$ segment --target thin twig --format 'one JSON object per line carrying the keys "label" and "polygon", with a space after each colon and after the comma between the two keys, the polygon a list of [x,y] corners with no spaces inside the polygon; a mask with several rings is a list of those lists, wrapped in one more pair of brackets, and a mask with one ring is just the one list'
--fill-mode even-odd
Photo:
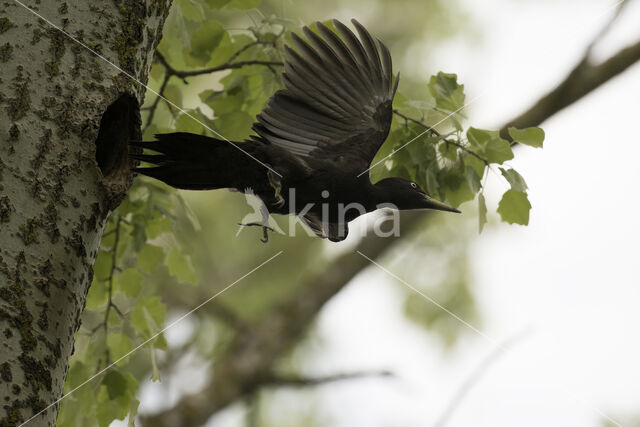
{"label": "thin twig", "polygon": [[345,373],[313,378],[313,377],[284,376],[278,375],[268,378],[260,385],[267,387],[296,387],[296,388],[322,385],[333,382],[347,380],[372,377],[394,377],[393,373],[382,370],[384,371],[361,372]]}
{"label": "thin twig", "polygon": [[235,69],[253,65],[265,66],[275,74],[274,66],[283,66],[283,62],[277,61],[251,60],[239,61],[235,61],[242,53],[255,46],[260,45],[273,45],[275,48],[275,41],[270,42],[259,40],[255,40],[242,47],[237,51],[224,63],[216,66],[203,69],[193,70],[178,70],[171,66],[163,55],[157,50],[155,54],[155,59],[164,67],[165,71],[164,77],[155,99],[152,105],[143,109],[150,111],[144,129],[145,131],[152,122],[159,102],[165,98],[164,94],[169,81],[174,76],[181,79],[186,85],[187,81],[186,78],[208,74],[219,71]]}
{"label": "thin twig", "polygon": [[226,62],[227,63],[231,63],[236,59],[244,52],[254,46],[261,45],[269,45],[275,48],[276,47],[275,40],[273,41],[268,41],[256,40],[254,41],[249,43],[244,46],[236,51],[231,57],[230,56]]}
{"label": "thin twig", "polygon": [[488,167],[489,161],[482,156],[467,147],[458,141],[446,139],[448,135],[443,135],[433,128],[425,124],[422,120],[416,119],[399,112],[398,110],[394,109],[393,113],[402,118],[406,121],[414,123],[422,127],[441,139],[446,142],[454,145],[459,148],[463,151],[475,157],[484,162]]}
{"label": "thin twig", "polygon": [[419,120],[408,116],[400,112],[396,108],[395,110],[394,108],[393,113],[402,118],[407,122],[412,122],[417,124],[421,126],[430,132],[434,135],[439,137],[443,136],[435,129],[427,125],[422,121],[424,120]]}
{"label": "thin twig", "polygon": [[528,330],[521,331],[510,337],[501,344],[496,347],[474,370],[464,381],[453,396],[445,409],[435,423],[433,427],[443,427],[471,389],[473,388],[488,370],[490,366],[507,353],[507,351],[513,348],[515,343],[520,342],[532,332]]}
{"label": "thin twig", "polygon": [[[108,297],[104,319],[100,324],[93,328],[92,333],[96,332],[98,329],[103,328],[105,332],[105,339],[108,331],[108,325],[110,310],[113,308],[116,313],[121,317],[125,317],[121,311],[115,304],[112,299],[113,291],[113,282],[115,274],[118,269],[116,264],[117,260],[117,248],[119,243],[120,233],[120,225],[124,220],[119,214],[116,221],[116,225],[113,231],[115,234],[114,243],[112,251],[112,262],[109,275],[106,279],[107,285]],[[107,345],[106,354],[106,360],[107,366],[110,362],[110,353]]]}
{"label": "thin twig", "polygon": [[588,45],[583,56],[562,81],[558,85],[536,101],[530,108],[506,123],[500,130],[500,135],[515,144],[508,132],[509,127],[523,128],[533,126],[537,126],[549,117],[575,102],[621,73],[640,60],[640,40],[623,48],[599,64],[593,64],[590,57],[592,49],[604,34],[608,32],[612,24],[620,15],[623,9],[623,5],[628,4],[632,0],[627,0],[619,5],[615,15],[603,28]]}
{"label": "thin twig", "polygon": [[461,143],[457,141],[453,140],[445,140],[446,142],[456,146],[457,147],[468,154],[473,156],[485,163],[485,165],[489,166],[489,162],[487,159],[465,146]]}
{"label": "thin twig", "polygon": [[617,4],[615,12],[607,22],[600,30],[596,35],[591,42],[587,47],[583,56],[583,60],[588,60],[595,46],[609,31],[625,9],[633,0],[622,0]]}
{"label": "thin twig", "polygon": [[[189,77],[197,76],[225,70],[241,68],[245,66],[255,65],[272,66],[283,66],[283,63],[279,61],[251,60],[244,60],[246,61],[228,62],[220,65],[198,70],[178,70],[171,68],[167,68],[170,74],[183,79]],[[163,58],[161,54],[158,53],[158,59]],[[166,61],[162,62],[165,67],[168,65]]]}
{"label": "thin twig", "polygon": [[149,127],[152,121],[159,102],[164,96],[164,92],[171,76],[165,69],[165,73],[163,81],[158,92],[159,95],[156,97],[153,103],[149,108],[149,113],[145,127],[145,131]]}
{"label": "thin twig", "polygon": [[[109,316],[111,307],[116,307],[112,300],[113,286],[113,281],[116,270],[117,256],[117,248],[119,243],[120,233],[120,226],[122,219],[119,215],[116,222],[114,246],[112,253],[112,263],[108,280],[108,297],[107,306],[105,314],[104,325],[105,333],[107,329]],[[115,308],[118,314],[122,315],[119,309]]]}

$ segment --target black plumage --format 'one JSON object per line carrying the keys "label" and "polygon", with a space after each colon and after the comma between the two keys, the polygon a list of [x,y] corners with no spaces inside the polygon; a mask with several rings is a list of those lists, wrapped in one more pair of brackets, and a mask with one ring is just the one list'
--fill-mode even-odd
{"label": "black plumage", "polygon": [[[157,165],[149,168],[135,168],[137,172],[160,180],[176,188],[199,190],[229,188],[241,191],[249,189],[262,200],[270,213],[298,215],[319,236],[335,241],[344,240],[348,232],[347,223],[363,213],[375,210],[382,204],[393,204],[399,209],[434,209],[459,212],[445,204],[430,198],[414,183],[401,178],[386,178],[372,185],[366,170],[388,135],[392,119],[392,101],[397,88],[399,76],[393,77],[390,52],[381,41],[375,40],[363,26],[353,19],[359,38],[343,24],[334,20],[339,36],[321,23],[316,24],[319,35],[304,26],[303,31],[307,41],[292,33],[292,38],[295,49],[285,46],[287,56],[282,77],[285,89],[277,91],[270,99],[252,127],[256,134],[245,142],[231,142],[188,133],[158,134],[154,142],[131,142],[132,146],[152,150],[161,154],[130,154],[134,158]],[[350,209],[343,215],[339,207],[357,203],[363,210]]]}

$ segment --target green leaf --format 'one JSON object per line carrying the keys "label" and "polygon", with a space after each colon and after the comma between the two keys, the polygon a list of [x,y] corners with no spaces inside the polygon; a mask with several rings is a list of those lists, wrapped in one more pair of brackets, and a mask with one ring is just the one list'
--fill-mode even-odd
{"label": "green leaf", "polygon": [[508,169],[500,168],[501,173],[510,184],[512,189],[516,191],[525,192],[528,188],[526,183],[523,177],[514,169]]}
{"label": "green leaf", "polygon": [[198,134],[203,134],[204,128],[200,122],[200,118],[197,113],[193,111],[189,111],[188,114],[182,113],[176,120],[175,124],[175,128],[183,132],[188,132]]}
{"label": "green leaf", "polygon": [[[397,143],[403,139],[404,131],[399,129],[397,129],[392,131],[387,139],[380,148],[373,159],[372,164],[375,164],[384,159],[392,153]],[[373,177],[375,173],[378,169],[383,170],[386,168],[381,164],[372,169],[370,173],[374,182],[378,180]]]}
{"label": "green leaf", "polygon": [[165,350],[168,348],[168,344],[164,336],[164,335],[161,334],[154,340],[151,347],[155,349]]}
{"label": "green leaf", "polygon": [[145,229],[147,234],[148,238],[153,239],[161,235],[161,234],[171,232],[172,228],[172,223],[170,219],[164,216],[160,216],[147,224]]}
{"label": "green leaf", "polygon": [[523,129],[518,129],[514,127],[510,127],[508,130],[509,134],[513,139],[516,142],[538,148],[542,148],[545,135],[544,131],[540,128],[536,127],[531,127]]}
{"label": "green leaf", "polygon": [[433,168],[429,168],[426,172],[426,190],[429,195],[433,196],[437,196],[439,193],[439,185],[436,173]]}
{"label": "green leaf", "polygon": [[124,396],[127,391],[127,381],[124,376],[115,369],[110,369],[106,374],[102,382],[107,388],[109,399],[114,400],[120,396]]}
{"label": "green leaf", "polygon": [[468,183],[470,188],[473,193],[477,193],[481,188],[481,179],[478,175],[473,167],[469,166],[465,166],[465,177]]}
{"label": "green leaf", "polygon": [[454,162],[457,158],[458,151],[456,146],[452,144],[445,142],[441,142],[438,146],[438,151],[441,155],[444,158],[448,159]]}
{"label": "green leaf", "polygon": [[98,280],[94,280],[91,285],[86,298],[85,308],[88,310],[95,310],[102,306],[107,302],[108,296],[106,282]]}
{"label": "green leaf", "polygon": [[110,252],[105,250],[99,250],[98,255],[94,264],[94,281],[99,280],[106,280],[110,273],[112,262],[112,258]]}
{"label": "green leaf", "polygon": [[164,97],[173,103],[179,106],[182,106],[182,90],[177,86],[173,84],[168,84],[165,89],[164,93]]}
{"label": "green leaf", "polygon": [[[120,333],[110,333],[107,337],[107,344],[112,360],[119,360],[133,349],[134,345],[133,341],[128,337]],[[123,360],[117,363],[121,365],[127,362],[127,360]]]}
{"label": "green leaf", "polygon": [[260,0],[232,0],[232,1],[226,4],[226,8],[236,9],[243,10],[252,9],[258,7],[260,3]]}
{"label": "green leaf", "polygon": [[138,413],[139,401],[136,399],[132,399],[131,402],[129,412],[127,415],[128,419],[128,427],[135,427],[135,420]]}
{"label": "green leaf", "polygon": [[[165,56],[169,62],[175,66],[176,65],[172,60],[173,58],[167,56],[166,52],[179,52],[183,47],[190,50],[190,38],[183,10],[179,7],[171,7],[163,29],[166,34],[171,34],[171,37],[164,37],[161,42],[158,48]],[[164,69],[163,65],[157,64],[160,68]]]}
{"label": "green leaf", "polygon": [[139,300],[130,317],[131,324],[137,332],[141,333],[149,338],[160,330],[166,315],[166,305],[162,303],[160,297],[147,297]]}
{"label": "green leaf", "polygon": [[481,192],[478,197],[478,209],[479,229],[479,233],[481,233],[484,227],[484,226],[487,222],[487,210],[486,201],[484,196]]}
{"label": "green leaf", "polygon": [[155,350],[152,345],[152,347],[148,350],[150,350],[151,363],[152,367],[152,375],[151,379],[153,382],[157,382],[161,380],[161,377],[156,358],[155,354]]}
{"label": "green leaf", "polygon": [[428,110],[432,109],[436,106],[435,103],[435,99],[430,99],[426,100],[410,100],[405,102],[404,105],[420,110]]}
{"label": "green leaf", "polygon": [[248,136],[254,120],[252,116],[243,111],[235,111],[233,112],[220,115],[215,121],[216,126],[221,135],[230,140],[242,140]]}
{"label": "green leaf", "polygon": [[146,242],[147,238],[145,227],[141,220],[133,223],[133,228],[131,233],[133,238],[134,249],[136,252],[141,250]]}
{"label": "green leaf", "polygon": [[150,273],[154,270],[157,265],[162,262],[164,256],[164,252],[162,248],[147,243],[137,256],[137,267],[141,269],[143,272]]}
{"label": "green leaf", "polygon": [[463,108],[465,99],[464,86],[457,83],[457,75],[440,72],[436,75],[431,77],[428,85],[431,95],[435,98],[437,107],[447,111],[453,112],[458,111]]}
{"label": "green leaf", "polygon": [[165,72],[165,68],[161,64],[157,63],[152,66],[150,70],[150,74],[151,78],[159,82],[163,77]]}
{"label": "green leaf", "polygon": [[513,159],[514,156],[510,146],[509,142],[500,137],[498,131],[492,131],[479,129],[472,127],[470,127],[467,132],[467,138],[471,146],[471,149],[477,152],[485,158],[491,163],[496,163],[501,164],[505,161]]}
{"label": "green leaf", "polygon": [[129,297],[135,297],[139,294],[141,290],[142,276],[140,272],[135,268],[128,268],[118,274],[114,286],[114,290],[122,292]]}
{"label": "green leaf", "polygon": [[177,204],[182,208],[183,213],[188,221],[195,231],[200,231],[202,228],[198,217],[191,207],[191,206],[184,198],[179,195],[179,193],[175,193],[176,195]]}
{"label": "green leaf", "polygon": [[501,139],[491,139],[487,144],[484,154],[485,157],[489,162],[494,163],[501,164],[505,161],[513,159],[514,157],[512,150],[507,140]]}
{"label": "green leaf", "polygon": [[512,224],[514,223],[523,225],[527,225],[529,221],[529,214],[531,206],[526,193],[519,191],[509,190],[504,193],[502,198],[499,203],[497,211],[500,215],[503,221]]}
{"label": "green leaf", "polygon": [[74,358],[72,363],[70,365],[67,377],[65,384],[65,392],[74,389],[79,386],[87,380],[93,373],[93,368],[85,364],[81,361]]}
{"label": "green leaf", "polygon": [[137,409],[139,403],[136,398],[136,394],[138,387],[138,382],[130,373],[122,372],[112,369],[105,376],[97,396],[92,393],[85,393],[92,396],[97,405],[95,414],[99,427],[108,427],[114,419],[123,420],[128,414],[132,413],[133,408]]}
{"label": "green leaf", "polygon": [[220,24],[214,21],[209,21],[203,22],[199,29],[194,32],[191,38],[191,47],[185,60],[189,63],[188,58],[192,58],[196,60],[194,63],[188,65],[204,65],[209,62],[214,52],[222,40],[226,32]]}
{"label": "green leaf", "polygon": [[210,89],[206,89],[198,94],[198,96],[202,102],[210,106],[210,103],[217,99],[218,98],[224,95],[224,91],[218,91]]}
{"label": "green leaf", "polygon": [[226,113],[230,113],[241,109],[245,99],[245,95],[241,86],[237,86],[225,92],[208,90],[198,95],[203,102],[207,104],[214,112],[215,116],[219,116]]}
{"label": "green leaf", "polygon": [[470,155],[463,156],[463,159],[465,166],[473,168],[478,176],[480,177],[484,176],[486,165],[483,161],[474,156]]}
{"label": "green leaf", "polygon": [[475,197],[475,193],[471,189],[468,182],[465,177],[463,170],[456,168],[458,169],[447,170],[441,180],[445,191],[446,201],[454,207],[458,207],[464,202],[471,200]]}
{"label": "green leaf", "polygon": [[180,253],[176,247],[173,247],[167,256],[166,260],[166,264],[170,274],[175,277],[180,281],[192,284],[197,284],[198,279],[194,272],[194,269],[189,255]]}
{"label": "green leaf", "polygon": [[103,402],[97,405],[95,416],[97,423],[98,427],[109,427],[114,420],[119,419],[123,419],[126,415],[126,411],[123,415],[122,409],[118,402],[110,400],[102,395],[99,394],[99,398],[102,398]]}
{"label": "green leaf", "polygon": [[232,0],[206,0],[206,3],[213,9],[219,9],[223,7],[231,1]]}
{"label": "green leaf", "polygon": [[174,6],[178,6],[180,10],[182,16],[192,21],[198,22],[203,20],[204,16],[204,11],[203,7],[201,3],[193,0],[176,0]]}

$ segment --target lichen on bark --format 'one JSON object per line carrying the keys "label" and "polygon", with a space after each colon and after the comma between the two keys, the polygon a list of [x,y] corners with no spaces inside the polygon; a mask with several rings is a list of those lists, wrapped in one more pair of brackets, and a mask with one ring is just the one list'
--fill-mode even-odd
{"label": "lichen on bark", "polygon": [[[8,1],[0,15],[0,136],[0,328],[3,338],[0,354],[0,426],[17,426],[41,411],[33,425],[54,425],[57,411],[56,401],[61,397],[75,334],[93,273],[92,269],[106,218],[124,196],[132,179],[128,163],[117,160],[106,174],[99,167],[96,154],[100,124],[107,107],[124,96],[136,101],[126,103],[135,113],[146,89],[18,4]],[[149,7],[141,0],[67,2],[30,0],[26,5],[139,80],[145,82],[170,1],[153,1]],[[116,158],[122,161],[122,148],[127,141],[102,142],[103,151],[119,150]],[[134,113],[125,123],[133,130],[117,137],[130,138],[137,124]]]}

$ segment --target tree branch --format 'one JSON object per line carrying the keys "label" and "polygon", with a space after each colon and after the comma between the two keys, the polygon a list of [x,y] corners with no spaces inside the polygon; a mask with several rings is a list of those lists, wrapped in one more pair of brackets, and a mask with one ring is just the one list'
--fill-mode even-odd
{"label": "tree branch", "polygon": [[422,127],[426,130],[430,132],[434,135],[439,137],[444,141],[457,147],[468,154],[473,156],[484,162],[488,167],[489,161],[480,155],[458,141],[446,139],[447,135],[443,135],[433,128],[427,125],[421,120],[416,119],[401,113],[394,108],[393,113],[402,118],[407,122],[412,122]]}
{"label": "tree branch", "polygon": [[[169,80],[172,75],[167,72],[165,72],[164,78],[157,95],[153,103],[149,108],[149,114],[147,118],[147,121],[145,125],[145,129],[150,126],[154,117],[159,101],[164,98],[164,93]],[[157,55],[161,55],[158,52]]]}
{"label": "tree branch", "polygon": [[[232,62],[239,54],[243,52],[248,45],[238,51],[227,61],[221,65],[197,70],[177,70],[171,66],[160,52],[156,52],[156,56],[159,61],[166,69],[168,74],[184,79],[190,77],[213,73],[214,72],[239,68],[252,65],[277,66],[283,66],[283,62],[277,61],[251,60]],[[256,44],[249,43],[253,46]]]}
{"label": "tree branch", "polygon": [[422,121],[424,120],[419,120],[406,115],[402,113],[398,110],[394,108],[393,113],[396,115],[402,118],[407,122],[412,122],[422,127],[434,135],[439,137],[443,136],[435,129],[427,125]]}
{"label": "tree branch", "polygon": [[513,141],[508,132],[509,127],[523,128],[533,126],[537,126],[550,117],[563,109],[581,99],[592,91],[618,75],[640,60],[640,40],[620,50],[615,54],[599,64],[592,64],[591,55],[593,48],[597,43],[610,29],[612,25],[626,7],[632,0],[628,0],[621,3],[613,16],[588,45],[582,58],[562,81],[552,90],[541,98],[529,109],[506,123],[500,130],[500,135],[504,138]]}
{"label": "tree branch", "polygon": [[515,344],[519,342],[528,335],[530,331],[526,330],[512,336],[498,346],[487,356],[480,363],[464,381],[454,395],[443,412],[439,417],[433,427],[443,427],[469,392],[482,377],[488,369],[502,357],[508,350],[512,349]]}
{"label": "tree branch", "polygon": [[268,42],[257,40],[244,46],[237,51],[224,63],[217,66],[196,70],[178,70],[171,66],[163,55],[157,50],[155,54],[155,58],[165,69],[165,74],[163,80],[152,105],[145,109],[149,111],[149,114],[144,129],[145,130],[149,127],[153,119],[160,100],[166,100],[164,94],[169,81],[174,76],[182,79],[184,83],[187,83],[186,78],[213,73],[214,72],[241,68],[246,66],[257,65],[266,66],[271,69],[275,66],[283,66],[283,62],[275,61],[252,60],[238,61],[234,62],[241,54],[250,48],[259,45],[272,45],[276,42]]}
{"label": "tree branch", "polygon": [[[230,403],[255,391],[273,377],[272,370],[276,361],[300,339],[324,304],[346,286],[357,274],[371,265],[366,259],[349,252],[338,257],[325,272],[304,284],[292,297],[273,309],[267,316],[247,334],[238,334],[226,353],[217,363],[213,378],[199,393],[183,397],[174,407],[142,419],[144,425],[161,427],[178,426],[198,426],[203,424],[210,416]],[[396,242],[402,241],[401,237],[379,237],[370,232],[357,246],[356,250],[365,251],[373,258],[377,258],[394,246]],[[402,212],[403,224],[403,235],[409,235],[433,215],[415,211]]]}
{"label": "tree branch", "polygon": [[297,388],[308,387],[312,387],[329,383],[340,381],[364,378],[377,377],[394,377],[391,372],[382,370],[384,371],[358,372],[338,374],[315,378],[292,376],[274,376],[265,380],[261,385],[264,387],[293,387]]}
{"label": "tree branch", "polygon": [[614,13],[608,21],[595,36],[590,44],[588,45],[583,57],[586,58],[590,57],[592,51],[596,44],[607,34],[614,24],[622,14],[627,7],[633,0],[620,0],[618,4]]}

